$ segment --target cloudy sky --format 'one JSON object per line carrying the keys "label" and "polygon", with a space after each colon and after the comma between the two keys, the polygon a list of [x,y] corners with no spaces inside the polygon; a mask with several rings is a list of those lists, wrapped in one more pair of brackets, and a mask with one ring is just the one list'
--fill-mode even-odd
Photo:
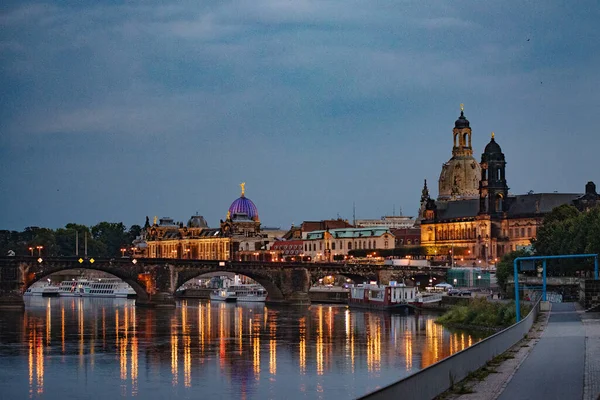
{"label": "cloudy sky", "polygon": [[441,166],[451,155],[453,125],[462,102],[473,129],[473,144],[477,160],[493,130],[507,157],[507,178],[512,193],[539,192],[581,192],[589,179],[599,183],[598,154],[600,143],[600,6],[596,0],[566,1],[407,1],[305,0],[103,1],[76,0],[48,2],[4,1],[0,11],[0,229],[20,229],[32,225],[57,228],[71,221],[91,225],[103,220],[143,224],[146,215],[170,216],[181,221],[198,212],[215,227],[239,192],[239,182],[246,182],[246,193],[257,205],[263,225],[287,227],[300,221],[340,217],[351,219],[354,202],[357,218],[375,218],[401,211],[406,215],[415,215],[424,178],[428,180],[435,196]]}

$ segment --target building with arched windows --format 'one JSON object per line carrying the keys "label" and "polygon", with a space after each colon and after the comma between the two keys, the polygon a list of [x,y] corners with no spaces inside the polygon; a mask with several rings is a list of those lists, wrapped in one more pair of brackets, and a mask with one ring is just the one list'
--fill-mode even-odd
{"label": "building with arched windows", "polygon": [[452,158],[443,165],[439,180],[439,195],[436,201],[431,198],[426,180],[422,191],[420,208],[417,222],[421,230],[421,245],[427,247],[430,255],[446,255],[459,265],[475,265],[479,266],[493,264],[505,253],[529,246],[536,235],[545,215],[560,205],[571,204],[581,209],[598,203],[599,197],[592,182],[586,184],[586,193],[530,193],[523,195],[511,195],[507,186],[506,159],[493,133],[481,156],[481,162],[477,162],[473,157],[471,142],[472,131],[461,104],[461,113],[454,126]]}
{"label": "building with arched windows", "polygon": [[331,262],[338,256],[343,256],[348,254],[352,250],[368,250],[391,249],[395,247],[395,238],[389,228],[372,227],[368,228],[346,228],[325,230],[321,230],[309,232],[303,242],[304,246],[304,250],[303,255],[309,257],[314,262],[325,261]]}
{"label": "building with arched windows", "polygon": [[228,210],[225,220],[221,220],[219,228],[209,228],[204,218],[198,215],[191,217],[187,223],[177,222],[170,218],[161,218],[158,224],[156,216],[151,226],[148,222],[145,231],[145,256],[152,258],[181,258],[215,260],[225,260],[234,259],[238,260],[255,258],[256,253],[264,253],[269,246],[269,241],[273,239],[272,235],[262,232],[257,208],[253,202],[245,196],[245,184],[241,184],[241,196],[232,202]]}

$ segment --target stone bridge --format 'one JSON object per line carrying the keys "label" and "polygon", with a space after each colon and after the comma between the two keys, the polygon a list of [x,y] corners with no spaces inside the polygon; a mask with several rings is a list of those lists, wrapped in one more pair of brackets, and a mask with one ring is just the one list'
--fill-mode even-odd
{"label": "stone bridge", "polygon": [[139,258],[133,259],[127,258],[102,259],[69,257],[51,258],[19,257],[0,258],[0,308],[18,308],[23,307],[22,293],[34,283],[54,273],[66,270],[92,269],[105,272],[121,279],[130,285],[137,294],[136,305],[154,307],[175,306],[173,296],[176,290],[189,280],[210,272],[229,272],[247,276],[258,282],[268,291],[268,302],[303,305],[310,303],[308,292],[310,286],[324,276],[333,275],[341,275],[358,282],[373,280],[386,284],[391,280],[400,280],[419,275],[442,277],[446,275],[446,267],[427,267],[423,269],[369,264],[260,262],[248,262],[207,260]]}

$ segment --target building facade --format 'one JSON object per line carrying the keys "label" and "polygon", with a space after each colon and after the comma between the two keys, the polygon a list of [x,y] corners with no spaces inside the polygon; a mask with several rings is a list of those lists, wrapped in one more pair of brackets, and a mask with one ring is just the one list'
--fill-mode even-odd
{"label": "building facade", "polygon": [[304,255],[309,257],[313,262],[330,262],[347,255],[352,250],[365,250],[392,249],[395,245],[395,238],[388,228],[343,228],[339,229],[322,230],[309,232],[303,242],[304,251]]}
{"label": "building facade", "polygon": [[[510,195],[507,183],[505,156],[493,134],[481,157],[481,162],[472,168],[472,151],[470,143],[471,132],[470,123],[464,116],[464,112],[461,106],[461,114],[455,125],[453,132],[454,139],[453,158],[443,166],[439,184],[440,194],[437,201],[431,198],[426,181],[422,191],[418,222],[421,233],[421,244],[429,249],[429,255],[441,255],[449,252],[458,265],[481,266],[495,264],[500,257],[509,252],[530,246],[531,242],[535,237],[545,215],[562,204],[572,204],[581,209],[595,205],[598,200],[594,184],[590,181],[586,187],[586,194],[574,193],[531,193],[523,195]],[[466,181],[453,178],[465,172],[465,166],[469,167]],[[458,183],[449,189],[447,182],[449,178]],[[454,174],[450,174],[450,170],[455,170]]]}
{"label": "building facade", "polygon": [[210,228],[202,216],[192,216],[186,224],[174,222],[172,218],[161,218],[158,224],[156,216],[152,225],[147,222],[144,233],[145,255],[150,258],[172,258],[216,260],[239,260],[262,259],[268,254],[269,244],[274,239],[269,237],[283,232],[272,230],[273,235],[261,232],[261,225],[257,208],[253,202],[245,196],[245,182],[241,186],[241,196],[232,203],[228,210],[225,220],[221,220],[219,228]]}
{"label": "building facade", "polygon": [[407,216],[382,216],[381,219],[357,219],[355,222],[356,227],[384,227],[394,229],[410,228],[414,226],[416,221],[413,217]]}

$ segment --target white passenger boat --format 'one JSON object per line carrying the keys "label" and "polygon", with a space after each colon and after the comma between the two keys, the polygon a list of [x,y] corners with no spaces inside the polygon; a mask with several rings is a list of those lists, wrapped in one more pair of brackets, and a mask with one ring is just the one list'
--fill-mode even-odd
{"label": "white passenger boat", "polygon": [[242,284],[229,287],[229,290],[234,292],[238,302],[264,302],[267,297],[267,292],[261,285],[257,284]]}
{"label": "white passenger boat", "polygon": [[232,284],[227,286],[227,287],[215,290],[210,295],[210,300],[234,302],[232,301],[243,302],[264,302],[267,297],[267,292],[261,285],[256,283],[247,284],[241,283],[240,276],[236,275],[235,276]]}
{"label": "white passenger boat", "polygon": [[59,287],[48,284],[44,284],[40,285],[34,284],[25,291],[24,296],[34,296],[53,297],[59,295]]}
{"label": "white passenger boat", "polygon": [[117,278],[103,278],[91,280],[81,278],[77,280],[67,281],[60,282],[60,296],[102,297],[129,298],[135,297],[136,293],[128,284]]}
{"label": "white passenger boat", "polygon": [[235,292],[229,291],[228,287],[223,289],[219,289],[214,291],[210,293],[210,300],[213,301],[217,301],[234,302],[237,300]]}

